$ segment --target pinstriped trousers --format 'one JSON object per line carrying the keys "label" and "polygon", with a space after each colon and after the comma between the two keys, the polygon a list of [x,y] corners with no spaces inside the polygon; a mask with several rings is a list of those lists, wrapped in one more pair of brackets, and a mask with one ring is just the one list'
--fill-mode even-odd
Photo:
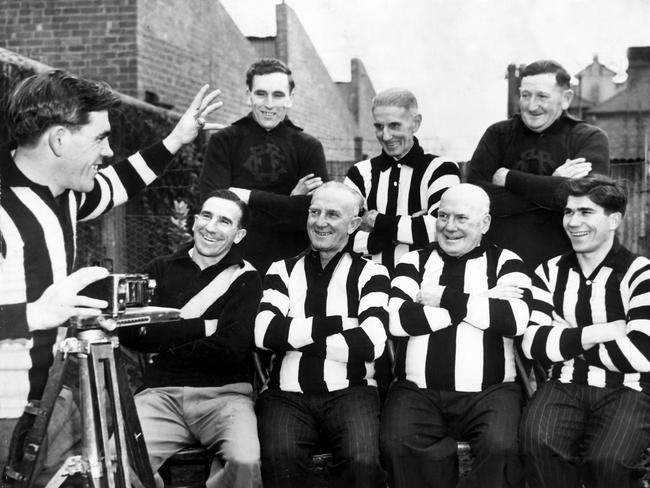
{"label": "pinstriped trousers", "polygon": [[604,388],[551,381],[541,386],[525,409],[520,429],[520,445],[524,461],[526,477],[529,488],[578,488],[584,483],[585,488],[617,488],[642,487],[643,470],[638,467],[638,461],[645,448],[650,444],[650,396],[624,387]]}
{"label": "pinstriped trousers", "polygon": [[311,488],[317,484],[310,466],[310,456],[316,453],[318,447],[324,441],[333,452],[334,458],[329,470],[328,485],[337,488],[381,488],[386,486],[384,472],[380,465],[379,448],[379,401],[377,388],[369,386],[355,386],[331,392],[317,393],[295,393],[269,389],[260,395],[257,406],[259,435],[261,447],[262,473],[265,488]]}
{"label": "pinstriped trousers", "polygon": [[[381,449],[391,488],[452,488],[456,487],[491,488],[519,488],[523,486],[523,474],[518,451],[517,436],[522,401],[520,386],[511,382],[493,385],[480,392],[459,392],[420,388],[412,382],[398,380],[390,387],[381,421]],[[468,440],[475,458],[471,472],[459,481],[458,476],[458,461],[456,440]]]}

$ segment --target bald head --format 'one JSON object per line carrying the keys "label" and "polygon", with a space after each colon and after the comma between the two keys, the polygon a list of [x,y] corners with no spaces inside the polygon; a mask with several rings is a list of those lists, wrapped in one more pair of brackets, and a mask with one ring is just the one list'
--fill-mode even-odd
{"label": "bald head", "polygon": [[490,202],[489,197],[485,191],[479,187],[471,184],[459,184],[448,189],[441,198],[436,225],[436,239],[441,249],[450,256],[460,257],[480,245],[483,235],[488,231],[490,223]]}
{"label": "bald head", "polygon": [[489,213],[490,209],[490,200],[488,194],[481,188],[475,185],[467,183],[462,183],[451,187],[442,195],[441,199],[456,200],[458,199],[466,201],[467,205],[474,206],[482,213]]}

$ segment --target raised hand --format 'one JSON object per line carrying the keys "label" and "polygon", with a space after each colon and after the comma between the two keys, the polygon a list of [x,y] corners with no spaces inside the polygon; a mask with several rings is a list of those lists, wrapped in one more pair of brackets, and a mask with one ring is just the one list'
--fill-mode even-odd
{"label": "raised hand", "polygon": [[182,116],[172,131],[163,142],[170,153],[174,154],[185,144],[192,142],[202,130],[214,130],[223,128],[222,124],[210,123],[205,120],[207,116],[222,106],[223,102],[217,99],[221,93],[218,89],[208,93],[209,85],[205,84],[199,91],[188,108]]}

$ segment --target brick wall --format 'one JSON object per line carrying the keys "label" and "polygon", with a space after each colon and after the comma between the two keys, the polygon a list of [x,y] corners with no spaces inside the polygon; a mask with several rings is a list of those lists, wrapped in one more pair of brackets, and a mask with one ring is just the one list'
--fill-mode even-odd
{"label": "brick wall", "polygon": [[376,138],[373,123],[371,108],[371,102],[376,93],[370,78],[361,60],[354,57],[351,61],[351,86],[356,106],[356,120],[359,126],[359,133],[363,143],[362,150],[364,154],[371,157],[381,152],[381,147]]}
{"label": "brick wall", "polygon": [[145,91],[152,91],[158,94],[162,102],[174,104],[177,109],[187,107],[196,91],[205,82],[221,89],[224,105],[215,118],[222,123],[230,123],[248,112],[245,94],[245,71],[258,57],[254,48],[238,29],[220,3],[216,1],[192,0],[182,1],[138,0],[138,63],[139,67],[138,96],[143,99]]}
{"label": "brick wall", "polygon": [[90,78],[107,80],[116,89],[126,94],[135,95],[136,87],[136,18],[137,0],[116,0],[109,2],[102,0],[66,0],[48,1],[26,0],[4,0],[0,12],[0,39],[5,47],[37,61]]}
{"label": "brick wall", "polygon": [[[608,135],[610,143],[610,155],[611,159],[636,159],[644,157],[644,147],[646,146],[646,137],[650,137],[650,112],[631,112],[627,113],[621,112],[622,113],[602,114],[598,114],[597,117],[591,116],[587,116],[586,121],[598,126],[605,131]],[[647,142],[650,145],[650,138]]]}
{"label": "brick wall", "polygon": [[293,107],[291,111],[293,120],[311,134],[319,138],[324,145],[327,159],[338,161],[351,161],[355,159],[355,150],[354,138],[359,135],[358,129],[343,97],[333,81],[295,13],[285,4],[277,4],[276,9],[277,26],[276,51],[279,57],[287,62],[292,69],[296,83],[296,93]]}
{"label": "brick wall", "polygon": [[160,102],[180,111],[185,108],[199,87],[205,82],[221,89],[224,106],[215,117],[218,122],[230,123],[248,113],[244,78],[247,67],[262,55],[274,54],[288,62],[294,73],[297,89],[291,115],[294,121],[323,142],[328,161],[351,162],[360,158],[361,153],[374,154],[379,152],[372,129],[369,108],[374,89],[360,60],[352,60],[348,96],[343,95],[333,81],[295,13],[286,5],[276,5],[278,35],[274,38],[247,39],[217,0],[61,0],[53,1],[23,0],[5,0],[0,15],[0,39],[10,49],[41,62],[91,78],[107,80],[118,91],[144,100],[146,92],[153,92]]}

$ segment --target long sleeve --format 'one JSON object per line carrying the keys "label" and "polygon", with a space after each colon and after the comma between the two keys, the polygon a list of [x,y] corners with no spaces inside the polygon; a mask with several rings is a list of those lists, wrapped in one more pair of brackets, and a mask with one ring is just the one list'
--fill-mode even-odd
{"label": "long sleeve", "polygon": [[217,367],[223,365],[239,364],[245,361],[249,354],[253,344],[253,331],[256,311],[261,295],[261,286],[257,273],[251,272],[243,275],[231,285],[231,296],[222,309],[218,321],[216,332],[208,336],[201,337],[170,348],[170,353],[177,355],[190,355],[198,361],[209,367]]}
{"label": "long sleeve", "polygon": [[435,240],[435,228],[438,209],[441,196],[448,188],[460,183],[460,174],[458,166],[455,162],[443,160],[437,157],[431,163],[425,174],[425,182],[428,176],[428,183],[426,187],[426,198],[427,204],[426,213],[415,216],[406,214],[396,215],[378,214],[375,227],[371,234],[370,240],[377,234],[383,237],[383,240],[389,240],[391,244],[398,243],[413,245],[417,247],[424,247]]}
{"label": "long sleeve", "polygon": [[376,359],[382,355],[386,344],[388,324],[388,310],[389,278],[386,270],[383,266],[375,265],[367,265],[359,278],[359,293],[358,326],[350,328],[315,341],[312,345],[300,349],[305,354],[343,363],[370,362]]}
{"label": "long sleeve", "polygon": [[[99,171],[95,178],[93,189],[87,193],[66,192],[62,196],[64,207],[58,207],[48,190],[37,186],[2,186],[3,205],[0,209],[0,232],[6,252],[5,256],[0,255],[0,339],[25,338],[30,336],[26,315],[26,304],[37,300],[48,286],[67,275],[71,271],[74,245],[73,230],[77,220],[89,220],[100,216],[142,190],[162,173],[172,157],[162,143],[158,143],[115,164]],[[24,267],[26,259],[34,263],[39,261],[39,266]]]}
{"label": "long sleeve", "polygon": [[391,335],[399,337],[427,335],[438,330],[451,326],[451,316],[445,308],[428,306],[415,301],[420,288],[419,252],[410,252],[401,259],[396,268],[395,276],[392,280],[389,305],[390,323],[389,328]]}
{"label": "long sleeve", "polygon": [[515,255],[507,250],[501,250],[496,264],[497,272],[497,284],[510,284],[520,287],[524,294],[523,299],[509,299],[505,300],[487,297],[480,293],[466,293],[447,286],[442,294],[439,307],[434,307],[414,302],[420,287],[422,271],[418,269],[420,260],[417,252],[407,254],[397,267],[397,273],[393,283],[389,308],[391,315],[390,332],[396,336],[414,336],[430,334],[444,328],[464,322],[481,330],[508,337],[514,337],[523,334],[529,319],[529,305],[531,301],[530,284],[523,262]]}
{"label": "long sleeve", "polygon": [[232,173],[230,152],[231,142],[222,133],[218,132],[210,137],[204,156],[203,165],[199,179],[199,191],[203,200],[210,192],[217,189],[226,189],[231,186],[232,178]]}
{"label": "long sleeve", "polygon": [[582,330],[576,327],[566,328],[552,326],[552,315],[554,308],[549,271],[549,263],[544,263],[537,268],[533,277],[533,283],[532,296],[533,300],[529,325],[524,333],[522,344],[522,350],[527,358],[537,360],[544,364],[566,361],[580,355],[585,351],[582,345]]}
{"label": "long sleeve", "polygon": [[[308,210],[311,200],[311,195],[299,195],[291,196],[257,189],[250,191],[249,207],[258,217],[264,221],[266,226],[277,225],[279,230],[294,231],[305,231]],[[299,179],[311,173],[312,175],[320,177],[325,183],[329,178],[322,144],[314,138],[306,135],[304,146],[298,146]]]}
{"label": "long sleeve", "polygon": [[503,137],[495,126],[490,126],[480,140],[472,156],[469,167],[468,182],[479,186],[485,190],[490,197],[491,204],[490,208],[492,216],[503,217],[523,213],[536,207],[532,202],[509,189],[492,184],[492,178],[497,169],[505,166],[505,150]]}
{"label": "long sleeve", "polygon": [[124,203],[154,181],[164,170],[174,156],[167,151],[161,141],[131,156],[127,159],[99,171],[95,178],[95,183],[91,192],[78,194],[80,203],[77,215],[77,220],[82,221],[93,219],[105,213],[115,207]]}
{"label": "long sleeve", "polygon": [[270,267],[265,279],[264,290],[255,325],[255,342],[258,347],[272,350],[276,352],[298,350],[304,354],[342,362],[371,361],[383,353],[388,322],[386,307],[388,298],[388,274],[384,267],[367,264],[358,280],[359,302],[357,317],[328,316],[290,317],[290,300],[288,287],[289,277],[284,262],[276,262]]}
{"label": "long sleeve", "polygon": [[[513,169],[508,174],[506,181],[506,188],[544,208],[558,208],[555,196],[556,189],[566,178],[534,174]],[[592,163],[592,173],[609,174],[609,142],[605,132],[594,127],[589,127],[584,130],[585,134],[577,138],[571,151],[571,159],[583,158]],[[557,161],[558,167],[566,161]]]}
{"label": "long sleeve", "polygon": [[623,291],[629,298],[629,307],[626,318],[628,332],[626,336],[619,339],[598,344],[584,352],[585,360],[590,364],[612,371],[624,373],[645,373],[650,372],[650,262],[642,258],[637,258],[626,275],[628,279],[623,282]]}
{"label": "long sleeve", "polygon": [[[127,345],[142,351],[153,352],[164,352],[169,355],[192,357],[194,361],[207,367],[238,364],[244,362],[252,346],[255,314],[261,295],[261,284],[258,275],[249,264],[242,268],[238,267],[232,283],[228,284],[226,293],[213,297],[214,303],[205,305],[206,311],[199,317],[183,319],[171,324],[153,325],[145,328],[144,335],[141,330],[135,338],[132,332],[128,338],[120,334],[121,340]],[[174,277],[164,277],[162,261],[156,259],[148,269],[149,276],[162,283]],[[216,331],[207,335],[206,322],[217,322]],[[177,305],[168,303],[155,296],[152,304],[162,306]],[[227,268],[213,279],[226,279],[230,276],[227,271],[232,268]],[[211,311],[211,307],[219,307],[218,317]]]}
{"label": "long sleeve", "polygon": [[523,292],[523,299],[507,299],[489,298],[480,293],[466,293],[446,287],[441,297],[440,306],[448,310],[453,324],[457,325],[461,322],[465,322],[474,327],[500,335],[508,337],[515,337],[523,334],[530,316],[531,290],[531,281],[527,274],[523,262],[513,253],[505,249],[500,253],[497,265],[497,285],[505,284],[518,286]]}

